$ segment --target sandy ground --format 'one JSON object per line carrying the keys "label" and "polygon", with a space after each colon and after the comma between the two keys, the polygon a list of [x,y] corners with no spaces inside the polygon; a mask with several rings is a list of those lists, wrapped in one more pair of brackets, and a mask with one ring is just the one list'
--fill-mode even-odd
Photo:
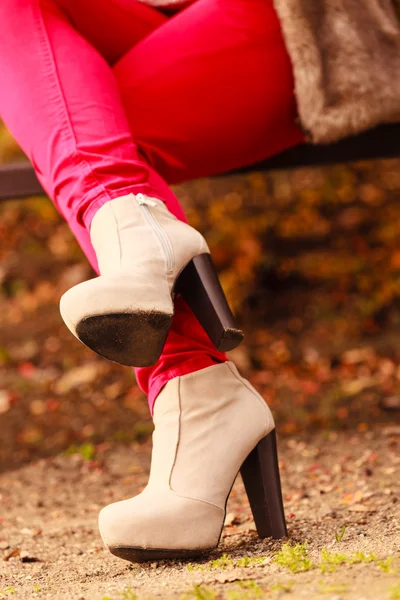
{"label": "sandy ground", "polygon": [[[291,542],[307,542],[309,555],[315,566],[306,572],[294,573],[274,561],[283,542],[258,539],[241,480],[237,480],[228,505],[227,522],[220,546],[207,561],[192,563],[162,561],[146,565],[131,565],[112,556],[103,548],[97,529],[97,515],[100,508],[111,501],[128,497],[141,490],[147,479],[151,446],[149,441],[142,445],[104,444],[90,461],[79,454],[46,458],[3,475],[0,481],[1,522],[0,529],[0,597],[77,600],[172,598],[274,598],[283,595],[288,598],[379,599],[397,598],[396,589],[400,581],[400,427],[387,426],[363,433],[336,433],[281,439],[280,454],[285,503]],[[321,550],[325,547],[332,553],[343,553],[349,560],[357,552],[364,552],[364,562],[334,566],[332,572],[324,572]],[[225,552],[230,557],[216,562]]]}

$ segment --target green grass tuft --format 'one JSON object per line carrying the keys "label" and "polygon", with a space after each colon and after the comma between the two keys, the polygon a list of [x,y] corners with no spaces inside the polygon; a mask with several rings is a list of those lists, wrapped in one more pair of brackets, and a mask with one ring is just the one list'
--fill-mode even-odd
{"label": "green grass tuft", "polygon": [[333,553],[329,552],[326,548],[323,548],[321,552],[321,557],[322,559],[320,564],[320,568],[323,573],[328,572],[333,572],[336,570],[337,566],[342,565],[346,563],[348,558],[345,554],[341,553]]}
{"label": "green grass tuft", "polygon": [[194,588],[182,596],[182,600],[217,600],[217,594],[212,590],[201,585],[195,585]]}
{"label": "green grass tuft", "polygon": [[[137,600],[137,597],[131,587],[127,587],[124,591],[121,592],[117,592],[119,600]],[[105,596],[101,599],[104,600],[111,600],[113,599],[109,596]]]}
{"label": "green grass tuft", "polygon": [[231,590],[227,592],[226,596],[226,600],[254,600],[264,597],[264,592],[260,586],[254,581],[240,581],[236,583],[238,589]]}
{"label": "green grass tuft", "polygon": [[293,581],[287,581],[289,582],[279,583],[275,583],[270,586],[270,591],[280,593],[290,593],[292,590],[295,582]]}
{"label": "green grass tuft", "polygon": [[16,592],[16,591],[15,587],[11,586],[6,588],[5,589],[0,591],[0,599],[7,598],[15,594]]}
{"label": "green grass tuft", "polygon": [[67,457],[75,454],[79,454],[84,460],[90,461],[94,459],[95,455],[95,446],[92,444],[87,442],[77,446],[74,444],[69,447],[64,453]]}
{"label": "green grass tuft", "polygon": [[211,561],[207,564],[213,569],[220,569],[231,568],[235,565],[233,559],[226,554],[223,554],[222,556],[217,559]]}
{"label": "green grass tuft", "polygon": [[394,571],[393,564],[394,560],[393,557],[388,557],[385,559],[377,562],[378,567],[384,572],[389,573]]}
{"label": "green grass tuft", "polygon": [[400,582],[396,584],[391,586],[389,590],[389,594],[390,600],[400,600]]}
{"label": "green grass tuft", "polygon": [[236,566],[242,568],[257,566],[264,564],[265,564],[266,560],[266,556],[259,556],[253,557],[245,556],[236,560]]}
{"label": "green grass tuft", "polygon": [[120,596],[121,600],[137,600],[137,596],[136,595],[133,591],[131,587],[129,587],[120,594]]}
{"label": "green grass tuft", "polygon": [[322,581],[319,582],[320,591],[321,593],[326,594],[340,594],[346,592],[348,588],[348,585],[344,583],[327,584]]}
{"label": "green grass tuft", "polygon": [[376,560],[376,556],[374,553],[354,552],[349,558],[348,562],[350,563],[348,564],[366,563],[370,563],[375,561]]}
{"label": "green grass tuft", "polygon": [[321,557],[322,559],[320,565],[321,572],[334,572],[338,566],[346,564],[371,563],[377,558],[373,553],[356,552],[350,555],[347,555],[343,553],[333,553],[329,552],[326,548],[323,548],[321,552]]}
{"label": "green grass tuft", "polygon": [[243,568],[259,566],[265,564],[267,557],[265,556],[253,556],[255,557],[244,556],[237,559],[233,558],[226,554],[224,554],[220,557],[204,564],[189,563],[186,567],[188,571],[199,571],[209,569],[225,569],[237,567]]}
{"label": "green grass tuft", "polygon": [[336,543],[340,543],[343,539],[348,526],[345,524],[340,531],[335,532],[334,536],[335,538]]}
{"label": "green grass tuft", "polygon": [[308,555],[307,543],[298,543],[293,545],[289,542],[284,544],[279,552],[275,556],[274,562],[288,569],[293,572],[302,572],[307,571],[315,567]]}

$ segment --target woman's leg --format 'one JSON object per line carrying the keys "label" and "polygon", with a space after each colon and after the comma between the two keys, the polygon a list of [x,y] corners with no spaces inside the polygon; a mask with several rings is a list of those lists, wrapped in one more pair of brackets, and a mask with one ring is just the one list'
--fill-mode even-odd
{"label": "woman's leg", "polygon": [[[115,67],[132,130],[149,159],[172,181],[213,173],[257,160],[300,141],[303,136],[294,121],[296,115],[290,64],[270,0],[200,0],[162,26],[126,55]],[[161,378],[169,377],[154,406],[153,450],[149,482],[142,493],[133,498],[109,505],[99,514],[99,525],[103,541],[114,555],[133,561],[191,558],[217,546],[222,530],[227,499],[239,468],[249,496],[260,537],[281,538],[287,534],[281,495],[273,418],[265,402],[229,361],[180,376],[181,358],[186,347],[188,331],[184,330],[183,348],[177,345],[177,368],[157,373],[159,366],[138,372],[153,390]],[[149,117],[141,121],[135,117],[134,105]],[[173,361],[172,352],[167,344],[162,359],[167,362],[168,350]]]}
{"label": "woman's leg", "polygon": [[177,182],[227,171],[262,160],[302,141],[304,136],[296,121],[297,115],[292,69],[272,0],[199,0],[151,33],[117,62],[113,69],[119,84],[123,102],[136,142],[149,161],[169,183]]}
{"label": "woman's leg", "polygon": [[[304,136],[296,122],[297,116],[292,69],[272,0],[199,0],[153,32],[128,52],[114,67],[131,128],[140,149],[155,168],[170,183],[226,171],[261,160],[303,141]],[[159,362],[153,367],[135,370],[139,383],[148,394],[151,406],[161,388],[169,379],[188,372],[203,361],[218,358],[207,337],[191,313],[178,304],[173,327]]]}
{"label": "woman's leg", "polygon": [[[0,40],[0,115],[33,164],[44,187],[75,232],[83,224],[87,229],[96,210],[109,200],[130,192],[141,192],[161,198],[168,202],[170,210],[183,218],[183,214],[175,197],[165,183],[143,159],[139,154],[126,118],[112,70],[100,53],[76,30],[70,16],[61,5],[69,4],[82,12],[81,17],[88,23],[93,23],[96,11],[85,11],[85,3],[62,0],[60,5],[56,0],[15,0],[0,4],[0,21],[3,25]],[[126,22],[130,24],[130,46],[116,42],[113,34],[114,58],[166,20],[163,15],[137,2],[126,0],[115,0],[114,32],[120,26],[126,35]],[[120,8],[130,3],[133,7],[130,13]]]}
{"label": "woman's leg", "polygon": [[[166,200],[169,210],[182,220],[186,220],[176,198],[164,182],[139,156],[121,104],[113,75],[107,63],[112,63],[146,35],[166,21],[166,16],[133,0],[86,0],[85,4],[77,0],[17,0],[0,6],[0,17],[4,30],[0,43],[0,114],[32,162],[43,185],[65,218],[93,267],[98,272],[96,255],[91,243],[88,228],[93,214],[104,202],[127,191],[146,192]],[[188,307],[180,298],[176,304],[174,321],[162,356],[154,368],[138,370],[138,382],[148,395],[151,405],[164,383],[177,374],[184,374],[225,360],[225,355],[217,351]],[[23,38],[23,52],[19,49]]]}

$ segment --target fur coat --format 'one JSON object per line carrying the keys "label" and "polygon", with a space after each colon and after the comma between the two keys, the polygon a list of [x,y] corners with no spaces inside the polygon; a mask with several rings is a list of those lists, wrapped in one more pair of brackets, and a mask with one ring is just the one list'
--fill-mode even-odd
{"label": "fur coat", "polygon": [[[300,124],[312,143],[329,143],[360,132],[381,123],[400,121],[400,28],[393,4],[396,0],[272,0],[281,22],[283,33],[294,71],[295,86]],[[140,0],[146,3],[159,7],[184,5],[186,0]]]}
{"label": "fur coat", "polygon": [[315,143],[328,143],[359,132],[384,122],[400,121],[400,29],[392,0],[274,0],[294,69],[295,85],[300,121],[310,140]]}

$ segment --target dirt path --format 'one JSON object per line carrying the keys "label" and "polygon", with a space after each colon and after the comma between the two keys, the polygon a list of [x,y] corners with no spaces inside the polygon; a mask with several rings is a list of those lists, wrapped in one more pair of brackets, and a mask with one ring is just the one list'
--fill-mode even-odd
{"label": "dirt path", "polygon": [[[258,539],[241,482],[237,480],[228,507],[227,521],[221,546],[207,561],[191,564],[162,562],[141,566],[134,566],[113,557],[101,546],[96,523],[97,513],[105,503],[137,493],[146,483],[151,443],[129,447],[120,444],[99,446],[95,456],[88,461],[79,454],[47,458],[3,475],[0,481],[1,522],[0,529],[0,547],[3,559],[0,563],[0,597],[76,600],[175,598],[196,598],[200,600],[286,597],[291,598],[380,599],[399,598],[400,589],[400,488],[399,475],[400,453],[400,428],[388,426],[364,433],[317,435],[305,438],[286,438],[281,441],[281,463],[286,509],[292,543],[307,542],[311,566],[301,557],[289,557],[289,568],[275,563],[283,543]],[[289,569],[309,567],[309,571],[295,572]]]}

